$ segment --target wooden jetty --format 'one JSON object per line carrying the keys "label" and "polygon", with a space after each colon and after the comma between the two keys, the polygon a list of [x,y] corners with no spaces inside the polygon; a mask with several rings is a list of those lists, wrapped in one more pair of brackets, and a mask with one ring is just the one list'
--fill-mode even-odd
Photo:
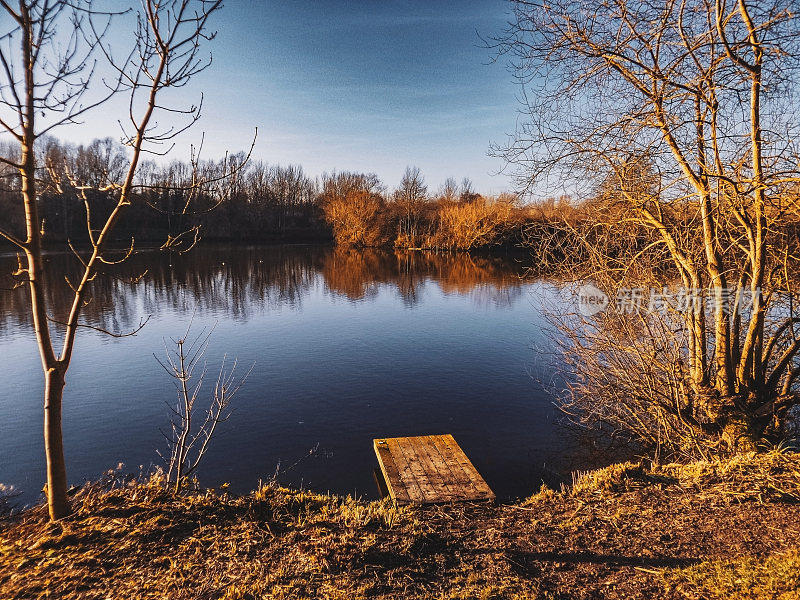
{"label": "wooden jetty", "polygon": [[412,437],[382,438],[372,440],[388,493],[397,504],[436,504],[469,501],[491,501],[495,499],[495,495],[458,445],[451,434]]}

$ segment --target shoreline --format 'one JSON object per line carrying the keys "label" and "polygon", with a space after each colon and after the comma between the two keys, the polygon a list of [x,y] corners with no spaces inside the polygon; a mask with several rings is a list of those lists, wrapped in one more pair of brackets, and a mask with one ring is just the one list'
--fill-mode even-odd
{"label": "shoreline", "polygon": [[190,491],[174,496],[164,491],[156,477],[145,481],[110,479],[83,486],[73,497],[74,515],[56,523],[47,523],[42,505],[0,522],[0,587],[7,598],[51,597],[66,598],[509,598],[705,598],[712,599],[793,598],[800,590],[800,455],[773,451],[708,462],[665,465],[649,469],[629,462],[579,475],[574,486],[557,491],[546,488],[521,503],[465,504],[424,508],[394,508],[387,500],[370,502],[269,486],[243,496],[232,496],[223,489]]}

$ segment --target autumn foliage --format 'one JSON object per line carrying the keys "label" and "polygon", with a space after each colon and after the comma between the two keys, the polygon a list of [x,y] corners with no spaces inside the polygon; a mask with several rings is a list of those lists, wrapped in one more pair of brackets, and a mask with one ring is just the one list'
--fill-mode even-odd
{"label": "autumn foliage", "polygon": [[320,201],[325,218],[332,230],[336,243],[348,246],[368,247],[382,244],[385,240],[385,231],[386,226],[385,211],[386,202],[380,192],[380,184],[376,176],[350,173],[342,173],[328,176],[324,179]]}
{"label": "autumn foliage", "polygon": [[348,173],[341,173],[325,177],[320,200],[324,216],[338,245],[358,247],[394,246],[399,249],[452,249],[467,250],[511,242],[529,216],[530,211],[519,207],[517,197],[509,195],[488,198],[475,193],[465,193],[454,199],[444,195],[429,197],[424,194],[424,187],[415,182],[412,194],[401,189],[387,196],[376,176]]}

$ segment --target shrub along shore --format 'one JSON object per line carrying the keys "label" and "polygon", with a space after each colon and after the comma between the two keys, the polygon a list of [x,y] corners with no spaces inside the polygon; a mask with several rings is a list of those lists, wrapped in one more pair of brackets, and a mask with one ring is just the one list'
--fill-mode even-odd
{"label": "shrub along shore", "polygon": [[725,460],[648,468],[631,462],[579,475],[574,486],[557,491],[546,489],[519,503],[395,509],[388,501],[373,502],[267,486],[245,496],[233,496],[220,489],[169,494],[158,479],[128,481],[114,476],[80,488],[73,497],[74,515],[51,524],[43,505],[0,520],[0,595],[5,599],[38,598],[348,598],[517,598],[540,599],[694,598],[713,599],[797,598],[800,591],[800,457],[795,453],[745,454]]}

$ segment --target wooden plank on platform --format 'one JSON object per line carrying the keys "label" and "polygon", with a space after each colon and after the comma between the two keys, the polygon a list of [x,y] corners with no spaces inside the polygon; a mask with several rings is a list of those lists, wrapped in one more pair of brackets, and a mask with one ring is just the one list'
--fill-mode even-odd
{"label": "wooden plank on platform", "polygon": [[[410,502],[417,503],[422,503],[424,500],[424,492],[417,481],[411,465],[397,444],[396,439],[388,439],[383,440],[398,469],[399,480],[396,487],[405,489]],[[399,499],[398,502],[403,502]]]}
{"label": "wooden plank on platform", "polygon": [[409,438],[399,438],[398,443],[407,459],[415,465],[415,476],[417,481],[425,481],[422,485],[425,495],[425,499],[429,502],[447,501],[451,500],[450,491],[442,475],[436,468],[430,458],[427,450],[425,436]]}
{"label": "wooden plank on platform", "polygon": [[495,500],[494,494],[451,435],[443,435],[389,438],[381,438],[373,440],[374,447],[389,495],[399,504],[434,504],[450,502]]}
{"label": "wooden plank on platform", "polygon": [[397,502],[402,503],[412,502],[412,498],[406,486],[401,480],[399,468],[388,448],[388,444],[383,440],[374,440],[374,447],[389,495]]}
{"label": "wooden plank on platform", "polygon": [[409,443],[407,438],[392,438],[388,440],[390,449],[394,456],[401,455],[408,466],[408,468],[405,472],[407,482],[413,481],[419,489],[421,493],[421,504],[429,503],[436,498],[436,492],[424,468],[417,458],[413,448],[413,442]]}
{"label": "wooden plank on platform", "polygon": [[461,488],[466,488],[474,491],[475,489],[470,476],[462,467],[460,463],[455,458],[453,453],[442,439],[443,436],[430,436],[430,442],[433,449],[440,458],[440,464],[443,464],[442,468],[447,470],[455,485]]}
{"label": "wooden plank on platform", "polygon": [[469,481],[470,486],[473,488],[476,495],[484,495],[489,496],[494,500],[494,494],[490,488],[455,440],[452,435],[448,435],[436,436],[436,445],[447,457],[447,462],[453,469],[460,468]]}

